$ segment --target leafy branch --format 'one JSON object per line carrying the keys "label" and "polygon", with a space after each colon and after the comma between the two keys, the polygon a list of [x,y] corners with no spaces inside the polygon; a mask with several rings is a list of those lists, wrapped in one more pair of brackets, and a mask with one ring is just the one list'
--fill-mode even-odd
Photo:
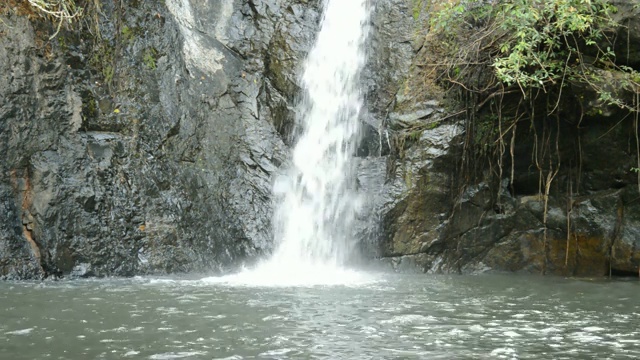
{"label": "leafy branch", "polygon": [[[621,97],[609,92],[601,86],[602,79],[598,69],[614,70],[623,76],[619,80],[623,87],[633,93],[640,89],[640,77],[636,71],[628,67],[615,65],[616,55],[610,48],[611,41],[607,36],[619,26],[611,16],[618,10],[606,0],[536,0],[494,1],[461,0],[448,2],[431,18],[432,36],[446,43],[445,57],[449,59],[447,75],[450,82],[469,91],[481,91],[471,83],[469,75],[480,66],[490,71],[496,82],[501,83],[507,88],[514,86],[520,89],[525,98],[529,89],[541,89],[544,93],[578,82],[589,85],[604,103],[635,111],[636,107],[625,102]],[[498,85],[488,80],[489,88]]]}

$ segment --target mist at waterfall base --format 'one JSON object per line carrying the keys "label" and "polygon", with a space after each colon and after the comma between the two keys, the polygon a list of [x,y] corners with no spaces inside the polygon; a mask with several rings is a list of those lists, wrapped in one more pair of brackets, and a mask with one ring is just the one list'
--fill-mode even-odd
{"label": "mist at waterfall base", "polygon": [[321,285],[350,284],[372,281],[371,277],[363,273],[343,268],[354,251],[353,223],[362,199],[354,187],[353,159],[359,128],[359,116],[363,104],[358,84],[359,74],[365,63],[364,45],[367,37],[368,0],[327,0],[325,4],[324,14],[316,42],[306,60],[302,77],[303,99],[297,107],[297,127],[300,134],[293,150],[291,167],[275,180],[273,193],[276,200],[274,227],[276,249],[271,258],[260,263],[256,268],[222,278],[210,278],[209,281],[257,285]]}

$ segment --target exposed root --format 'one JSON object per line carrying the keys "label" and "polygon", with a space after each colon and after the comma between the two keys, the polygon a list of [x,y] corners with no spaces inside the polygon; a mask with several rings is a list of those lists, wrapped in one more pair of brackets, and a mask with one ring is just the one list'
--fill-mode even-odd
{"label": "exposed root", "polygon": [[69,23],[78,18],[82,15],[83,9],[76,6],[74,0],[28,0],[29,4],[47,16],[52,17],[58,21],[58,24],[55,33],[49,38],[51,39],[55,38],[60,31],[62,26],[65,22]]}

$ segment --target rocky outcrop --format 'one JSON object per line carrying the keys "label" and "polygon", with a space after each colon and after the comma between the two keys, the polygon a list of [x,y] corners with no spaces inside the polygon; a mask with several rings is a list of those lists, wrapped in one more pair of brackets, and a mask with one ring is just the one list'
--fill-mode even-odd
{"label": "rocky outcrop", "polygon": [[[0,279],[39,278],[50,276],[108,276],[195,271],[224,271],[270,252],[273,246],[271,184],[273,174],[287,162],[288,147],[295,136],[295,103],[300,91],[297,77],[303,59],[313,43],[320,19],[320,0],[227,0],[217,1],[169,0],[161,2],[85,2],[85,19],[48,40],[55,27],[24,4],[1,6],[0,23],[0,150],[5,156],[0,175]],[[390,0],[377,3],[371,22],[370,65],[363,79],[369,112],[363,117],[359,186],[371,194],[381,193],[361,213],[357,235],[370,257],[377,253],[378,221],[386,195],[382,190],[390,142],[383,126],[389,106],[408,72],[420,37],[418,18],[412,17],[413,0]]]}
{"label": "rocky outcrop", "polygon": [[[558,173],[545,210],[545,200],[539,189],[539,173],[525,167],[530,161],[530,150],[526,145],[516,147],[515,161],[516,165],[514,184],[510,188],[508,176],[504,178],[498,201],[495,201],[495,188],[484,183],[467,186],[448,215],[436,237],[436,245],[428,248],[418,264],[426,270],[440,272],[471,272],[495,270],[568,275],[572,276],[637,275],[640,262],[636,230],[639,226],[636,200],[638,196],[637,176],[630,171],[636,160],[635,154],[626,152],[624,144],[633,138],[631,128],[624,126],[612,130],[615,124],[598,119],[583,124],[580,137],[583,141],[580,153],[564,154],[566,160],[581,158],[583,162]],[[599,144],[602,140],[607,144],[606,156]],[[531,144],[530,138],[521,144]],[[562,143],[565,148],[570,144]]]}
{"label": "rocky outcrop", "polygon": [[[430,92],[425,83],[411,82],[413,72],[407,77],[405,90],[398,92],[388,118],[387,128],[396,142],[389,168],[388,195],[391,200],[382,209],[382,230],[379,254],[398,269],[415,269],[428,272],[478,272],[491,270],[585,276],[624,275],[640,276],[640,241],[636,233],[639,226],[637,201],[640,196],[637,172],[638,155],[636,147],[638,132],[635,114],[606,104],[588,87],[575,83],[565,90],[562,117],[519,126],[511,155],[508,143],[500,165],[497,161],[473,164],[476,174],[464,167],[470,162],[468,148],[472,135],[464,118],[448,112],[440,106],[438,93]],[[614,2],[620,11],[613,16],[623,25],[608,37],[613,41],[619,65],[636,67],[639,62],[634,46],[635,28],[640,19],[633,1]],[[635,93],[614,71],[600,70],[600,87],[634,103]],[[545,146],[554,153],[555,169],[545,165],[538,171],[533,158],[537,137],[545,131],[554,141]],[[424,63],[425,53],[414,58],[414,67]],[[547,200],[543,183],[552,177]],[[473,112],[476,119],[484,115],[480,112]]]}
{"label": "rocky outcrop", "polygon": [[[0,175],[0,279],[39,278],[50,276],[122,276],[193,271],[226,271],[270,252],[273,246],[271,185],[274,174],[288,162],[288,149],[296,135],[294,106],[300,91],[297,78],[302,60],[312,45],[321,15],[318,0],[224,0],[218,1],[168,0],[161,2],[86,2],[86,20],[48,40],[55,27],[21,5],[0,7],[0,153],[4,155]],[[383,0],[376,2],[370,23],[369,60],[361,80],[368,110],[362,115],[362,140],[357,152],[357,185],[366,198],[353,235],[358,239],[365,259],[381,258],[397,269],[433,272],[469,272],[496,270],[574,275],[637,274],[640,261],[638,190],[635,122],[618,109],[603,106],[596,96],[572,83],[573,104],[582,107],[587,117],[577,120],[568,103],[558,146],[564,167],[555,175],[546,203],[539,187],[540,172],[531,168],[532,130],[519,129],[513,156],[506,154],[502,167],[514,170],[513,183],[508,170],[498,180],[489,164],[477,164],[478,175],[469,176],[464,171],[468,130],[464,121],[427,77],[429,2],[412,0]],[[615,16],[626,26],[614,35],[618,64],[637,68],[637,7],[631,7]],[[619,89],[612,72],[607,86]],[[615,3],[621,9],[630,3],[622,1]]]}
{"label": "rocky outcrop", "polygon": [[[384,234],[388,234],[397,225],[388,223],[388,214],[404,195],[402,179],[388,177],[389,172],[394,172],[396,167],[395,159],[392,150],[396,129],[390,122],[393,122],[393,112],[398,103],[411,102],[416,98],[423,98],[413,66],[417,54],[421,50],[428,22],[426,16],[427,2],[408,0],[390,0],[377,2],[373,8],[368,43],[368,62],[362,77],[362,82],[366,104],[362,118],[362,135],[361,144],[357,154],[357,178],[360,191],[366,198],[353,235],[358,239],[362,253],[366,259],[377,258],[388,255],[384,250]],[[414,92],[412,96],[407,96],[409,92]]]}
{"label": "rocky outcrop", "polygon": [[0,278],[36,278],[61,275],[84,276],[126,276],[136,274],[193,271],[221,271],[269,251],[273,243],[271,236],[271,174],[288,159],[283,135],[289,130],[295,91],[297,65],[311,45],[318,19],[317,1],[208,1],[168,0],[164,2],[102,2],[98,12],[88,1],[85,21],[49,40],[53,25],[23,11],[24,7],[4,7],[0,19],[0,151],[4,156],[0,177]]}

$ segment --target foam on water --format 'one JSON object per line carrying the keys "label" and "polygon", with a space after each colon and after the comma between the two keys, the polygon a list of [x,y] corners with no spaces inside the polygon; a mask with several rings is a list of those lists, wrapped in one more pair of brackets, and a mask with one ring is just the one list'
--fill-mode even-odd
{"label": "foam on water", "polygon": [[330,286],[342,285],[349,286],[360,286],[373,283],[379,281],[379,278],[372,274],[354,270],[327,265],[320,264],[304,266],[298,266],[294,269],[289,269],[282,266],[277,266],[269,262],[255,268],[245,270],[236,274],[219,277],[213,277],[205,278],[199,281],[208,284],[218,284],[236,286],[291,287]]}
{"label": "foam on water", "polygon": [[158,360],[180,359],[185,358],[191,358],[195,356],[202,355],[206,355],[206,353],[204,352],[170,352],[166,353],[156,354],[149,357],[149,359]]}
{"label": "foam on water", "polygon": [[295,133],[299,134],[293,153],[291,166],[275,181],[273,191],[276,207],[273,223],[276,249],[272,257],[254,269],[218,279],[208,278],[205,282],[265,286],[290,286],[356,284],[365,281],[366,275],[342,268],[355,251],[353,225],[362,200],[356,189],[353,157],[355,152],[362,104],[362,98],[358,83],[359,75],[365,63],[364,45],[367,35],[369,10],[367,0],[325,0],[321,28],[314,46],[306,60],[301,81],[303,90],[297,112]]}
{"label": "foam on water", "polygon": [[6,332],[5,335],[28,335],[35,329],[33,328],[26,328],[28,329],[24,329],[12,331]]}

